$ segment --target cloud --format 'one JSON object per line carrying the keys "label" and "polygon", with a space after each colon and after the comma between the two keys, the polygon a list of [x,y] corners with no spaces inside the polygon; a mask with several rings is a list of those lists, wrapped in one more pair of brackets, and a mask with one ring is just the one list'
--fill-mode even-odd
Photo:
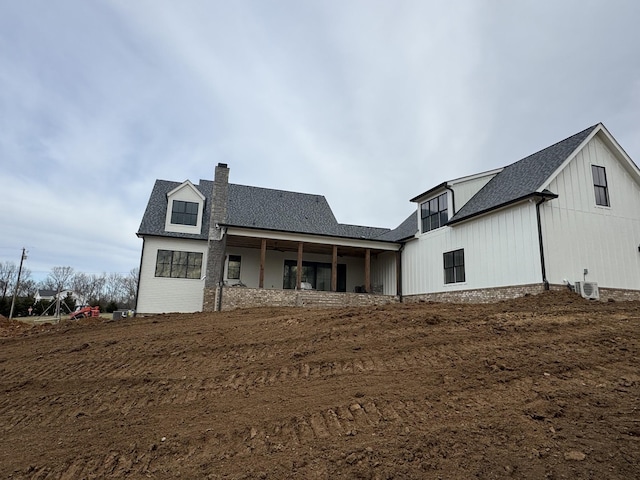
{"label": "cloud", "polygon": [[[140,240],[134,237],[155,179],[186,180],[211,179],[217,162],[230,164],[231,182],[326,195],[340,222],[395,227],[414,207],[407,200],[442,181],[505,165],[602,120],[634,159],[640,158],[640,60],[635,20],[640,17],[640,4],[631,0],[614,3],[569,1],[556,5],[543,2],[463,1],[452,4],[417,1],[249,1],[241,2],[136,0],[42,2],[27,0],[0,4],[0,187],[5,208],[0,209],[0,262],[6,247],[33,246],[30,259],[41,262],[40,270],[67,263],[86,271],[127,271],[139,264]],[[55,211],[56,221],[45,213]]]}

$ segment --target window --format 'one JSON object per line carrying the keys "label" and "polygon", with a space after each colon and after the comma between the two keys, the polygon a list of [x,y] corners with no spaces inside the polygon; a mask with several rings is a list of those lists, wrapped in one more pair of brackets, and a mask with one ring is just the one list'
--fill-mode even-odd
{"label": "window", "polygon": [[235,279],[239,280],[240,278],[241,256],[237,255],[229,255],[228,265],[227,272],[227,279]]}
{"label": "window", "polygon": [[447,194],[445,193],[428,201],[421,204],[422,234],[445,225],[448,220],[448,211]]}
{"label": "window", "polygon": [[171,223],[175,224],[190,225],[194,226],[197,225],[198,209],[198,203],[176,200],[172,201],[172,208]]}
{"label": "window", "polygon": [[166,250],[158,250],[155,277],[162,277],[200,279],[201,275],[203,254],[195,252],[172,251]]}
{"label": "window", "polygon": [[592,165],[592,171],[594,186],[595,193],[596,205],[605,206],[610,206],[609,201],[608,188],[607,184],[605,168],[600,166]]}
{"label": "window", "polygon": [[445,284],[465,282],[464,253],[463,248],[455,251],[444,253],[444,272]]}
{"label": "window", "polygon": [[[304,261],[302,268],[302,282],[308,282],[314,290],[331,291],[331,263],[308,262]],[[283,289],[295,289],[297,278],[297,260],[285,260],[284,267]],[[337,264],[337,291],[342,292],[346,291],[346,264]]]}

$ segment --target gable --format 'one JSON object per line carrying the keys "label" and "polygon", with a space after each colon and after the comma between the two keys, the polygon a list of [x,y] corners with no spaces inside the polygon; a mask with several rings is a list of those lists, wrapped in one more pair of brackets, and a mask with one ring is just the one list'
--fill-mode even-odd
{"label": "gable", "polygon": [[450,225],[491,211],[540,194],[545,194],[543,186],[599,126],[597,125],[588,128],[570,137],[525,158],[506,167],[492,179],[457,212],[449,222]]}
{"label": "gable", "polygon": [[201,233],[204,213],[205,197],[188,179],[167,193],[166,198],[167,204],[165,218],[165,230],[168,232],[174,232],[196,234]]}
{"label": "gable", "polygon": [[[600,132],[596,133],[588,141],[546,184],[548,188],[558,194],[557,206],[578,212],[584,212],[628,218],[637,218],[640,210],[640,172],[631,161],[620,156],[618,150],[614,145],[607,141],[607,137]],[[606,177],[609,205],[604,206],[596,204],[592,166],[603,167]]]}

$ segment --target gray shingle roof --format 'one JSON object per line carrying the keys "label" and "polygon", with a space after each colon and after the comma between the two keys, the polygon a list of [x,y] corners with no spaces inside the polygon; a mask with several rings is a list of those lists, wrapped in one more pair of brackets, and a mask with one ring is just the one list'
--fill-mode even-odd
{"label": "gray shingle roof", "polygon": [[[391,230],[382,228],[342,224],[338,223],[329,205],[324,196],[233,184],[229,184],[229,195],[226,225],[231,226],[320,235],[363,239],[375,239]],[[209,221],[213,182],[208,180],[201,180],[195,187],[206,197],[203,218],[202,233],[197,235],[165,231],[165,223],[167,204],[167,194],[182,183],[157,179],[152,192],[138,232],[140,236],[147,235],[166,236],[206,240],[209,229]]]}
{"label": "gray shingle roof", "polygon": [[539,190],[544,183],[591,133],[599,125],[595,125],[544,149],[520,160],[506,167],[490,181],[479,191],[450,219],[449,223],[454,223],[496,209],[532,195]]}
{"label": "gray shingle roof", "polygon": [[376,239],[380,240],[398,242],[413,237],[418,231],[416,212],[414,211],[396,228],[383,234]]}

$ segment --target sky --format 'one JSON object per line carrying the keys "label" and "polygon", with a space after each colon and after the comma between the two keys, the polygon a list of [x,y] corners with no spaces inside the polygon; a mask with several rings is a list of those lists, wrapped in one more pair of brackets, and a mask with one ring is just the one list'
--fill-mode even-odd
{"label": "sky", "polygon": [[456,0],[448,2],[423,0],[91,0],[0,0],[0,262],[19,262],[23,246],[29,251],[25,265],[36,279],[44,278],[54,266],[69,266],[84,274],[125,273],[139,266],[142,242],[136,234],[155,180],[193,181],[212,178],[216,163],[228,163],[231,183],[325,195],[339,223],[395,228],[416,208],[409,199],[444,181],[504,166],[602,121],[637,165],[640,161],[640,5],[637,0]]}

